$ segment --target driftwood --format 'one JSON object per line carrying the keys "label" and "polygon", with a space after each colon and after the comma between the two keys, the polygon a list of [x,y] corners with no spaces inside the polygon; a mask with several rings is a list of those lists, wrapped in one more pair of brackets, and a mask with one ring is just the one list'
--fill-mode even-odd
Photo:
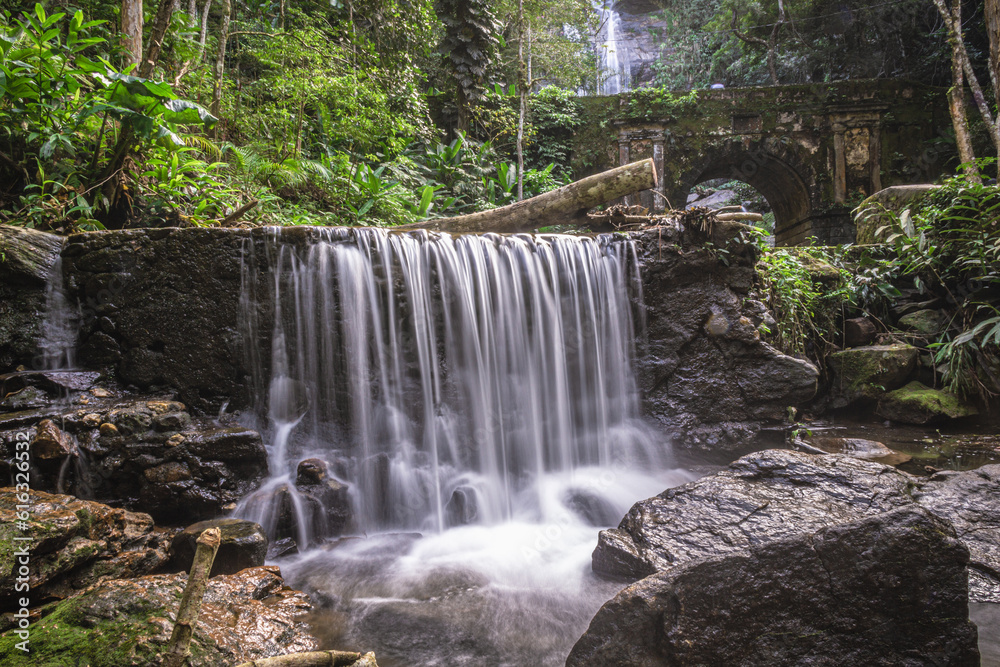
{"label": "driftwood", "polygon": [[515,233],[532,231],[541,227],[564,224],[589,225],[587,211],[599,205],[639,191],[655,188],[657,184],[656,170],[652,158],[596,174],[534,197],[501,208],[460,216],[432,220],[400,226],[399,230],[425,229],[458,233]]}
{"label": "driftwood", "polygon": [[736,212],[732,213],[716,213],[716,219],[720,221],[758,222],[763,220],[763,215],[758,213],[740,212]]}
{"label": "driftwood", "polygon": [[214,560],[221,541],[221,531],[217,528],[210,528],[201,533],[197,540],[197,547],[187,583],[180,604],[169,647],[162,663],[163,667],[181,667],[189,654],[189,648]]}
{"label": "driftwood", "polygon": [[331,651],[308,652],[284,655],[252,661],[240,664],[236,667],[349,667],[362,659],[361,653],[329,650]]}

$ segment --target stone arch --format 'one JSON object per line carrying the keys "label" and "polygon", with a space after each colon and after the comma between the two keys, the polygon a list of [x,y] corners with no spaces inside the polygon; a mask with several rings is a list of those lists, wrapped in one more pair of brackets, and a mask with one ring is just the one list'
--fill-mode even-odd
{"label": "stone arch", "polygon": [[778,245],[790,245],[800,242],[811,232],[810,220],[814,209],[816,174],[797,155],[786,139],[767,139],[762,141],[752,142],[736,140],[704,147],[697,158],[687,160],[688,166],[668,195],[672,204],[679,208],[694,186],[707,180],[723,178],[745,182],[760,192],[768,202],[775,214],[775,237]]}

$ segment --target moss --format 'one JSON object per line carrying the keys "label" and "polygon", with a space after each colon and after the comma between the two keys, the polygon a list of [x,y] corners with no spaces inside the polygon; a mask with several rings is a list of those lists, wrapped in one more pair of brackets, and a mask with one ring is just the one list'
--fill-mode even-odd
{"label": "moss", "polygon": [[914,381],[897,390],[886,394],[879,408],[879,414],[895,421],[920,424],[933,422],[945,418],[957,418],[975,415],[979,412],[955,394],[927,387],[918,381]]}
{"label": "moss", "polygon": [[[158,646],[142,640],[150,631],[148,618],[154,607],[139,598],[126,612],[105,619],[97,620],[85,606],[91,598],[77,597],[58,604],[53,612],[32,625],[30,639],[32,664],[41,667],[76,667],[83,664],[92,667],[118,667],[154,664]],[[11,632],[0,637],[0,665],[23,664],[23,654],[14,646],[21,640]]]}

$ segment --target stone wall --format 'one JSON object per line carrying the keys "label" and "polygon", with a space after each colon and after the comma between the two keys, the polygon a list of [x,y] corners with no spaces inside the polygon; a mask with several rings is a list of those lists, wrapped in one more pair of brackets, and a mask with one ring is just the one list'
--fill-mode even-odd
{"label": "stone wall", "polygon": [[[260,293],[241,305],[245,257],[252,253],[256,273],[265,272],[271,261],[265,241],[274,230],[162,229],[85,233],[68,238],[63,254],[66,285],[72,298],[82,305],[78,359],[86,367],[111,369],[121,383],[143,389],[170,389],[195,412],[212,413],[228,400],[233,408],[247,406],[252,395],[250,358],[269,364],[271,307],[266,296],[267,280],[254,281]],[[709,233],[670,226],[633,234],[646,306],[637,314],[645,324],[638,339],[638,381],[647,414],[676,436],[680,443],[703,448],[727,448],[746,439],[763,421],[783,418],[788,406],[808,401],[815,391],[818,373],[811,363],[781,355],[761,340],[756,328],[767,314],[762,304],[747,299],[754,280],[755,249],[739,240],[739,225],[718,225]],[[280,231],[283,241],[304,244],[316,239],[316,229],[290,228]],[[259,330],[240,333],[241,308],[255,307]]]}

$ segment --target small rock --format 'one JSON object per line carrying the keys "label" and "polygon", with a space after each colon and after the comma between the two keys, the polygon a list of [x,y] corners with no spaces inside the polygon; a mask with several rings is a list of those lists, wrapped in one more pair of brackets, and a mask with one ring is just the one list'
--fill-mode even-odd
{"label": "small rock", "polygon": [[172,565],[178,569],[188,572],[192,563],[196,547],[196,541],[203,531],[209,528],[219,528],[221,532],[221,541],[212,570],[211,576],[223,574],[235,574],[245,569],[263,565],[268,550],[268,541],[261,526],[254,522],[237,519],[215,519],[193,524],[175,536],[171,545]]}
{"label": "small rock", "polygon": [[156,430],[162,432],[179,431],[186,428],[191,425],[191,416],[184,412],[168,412],[170,413],[158,414],[153,419],[153,425]]}
{"label": "small rock", "polygon": [[174,401],[151,401],[146,403],[146,407],[155,415],[161,415],[173,412],[182,412],[186,410],[185,404]]}
{"label": "small rock", "polygon": [[101,398],[107,398],[111,396],[111,392],[104,388],[100,387],[96,387],[91,389],[91,393],[94,397]]}
{"label": "small rock", "polygon": [[166,440],[166,444],[171,447],[177,446],[185,442],[186,438],[183,434],[178,433],[171,436]]}
{"label": "small rock", "polygon": [[100,435],[107,437],[111,437],[119,435],[118,428],[114,424],[107,422],[100,424]]}
{"label": "small rock", "polygon": [[899,389],[883,396],[876,410],[876,414],[892,421],[902,423],[920,425],[977,415],[978,411],[975,407],[953,394],[927,387],[920,382],[914,381]]}
{"label": "small rock", "polygon": [[132,407],[122,408],[111,411],[108,416],[109,420],[112,421],[123,435],[130,435],[143,433],[150,429],[152,425],[152,413],[143,407],[137,406]]}
{"label": "small rock", "polygon": [[294,555],[298,553],[298,546],[295,540],[290,537],[285,537],[274,542],[269,545],[267,553],[267,560],[273,560],[285,556]]}
{"label": "small rock", "polygon": [[82,423],[84,427],[91,428],[99,428],[101,424],[102,420],[102,416],[97,413],[90,413],[84,415],[82,419]]}
{"label": "small rock", "polygon": [[183,462],[172,461],[153,468],[146,469],[143,474],[148,481],[155,484],[166,484],[191,479],[192,475],[188,467]]}
{"label": "small rock", "polygon": [[875,340],[877,331],[875,325],[868,318],[861,318],[847,319],[844,324],[845,343],[847,347],[858,347],[868,345]]}
{"label": "small rock", "polygon": [[297,469],[296,486],[318,484],[322,482],[327,476],[327,463],[319,458],[304,459],[298,464]]}
{"label": "small rock", "polygon": [[919,333],[931,336],[939,334],[947,324],[947,317],[941,311],[933,310],[918,310],[918,311],[907,314],[899,318],[898,325],[901,329],[915,331]]}
{"label": "small rock", "polygon": [[731,330],[731,325],[727,317],[723,314],[719,312],[713,312],[709,317],[704,326],[706,333],[715,337],[725,336]]}
{"label": "small rock", "polygon": [[71,436],[58,428],[52,420],[44,420],[38,424],[36,434],[31,444],[32,454],[35,458],[43,460],[63,459],[69,456],[78,456],[78,450]]}

